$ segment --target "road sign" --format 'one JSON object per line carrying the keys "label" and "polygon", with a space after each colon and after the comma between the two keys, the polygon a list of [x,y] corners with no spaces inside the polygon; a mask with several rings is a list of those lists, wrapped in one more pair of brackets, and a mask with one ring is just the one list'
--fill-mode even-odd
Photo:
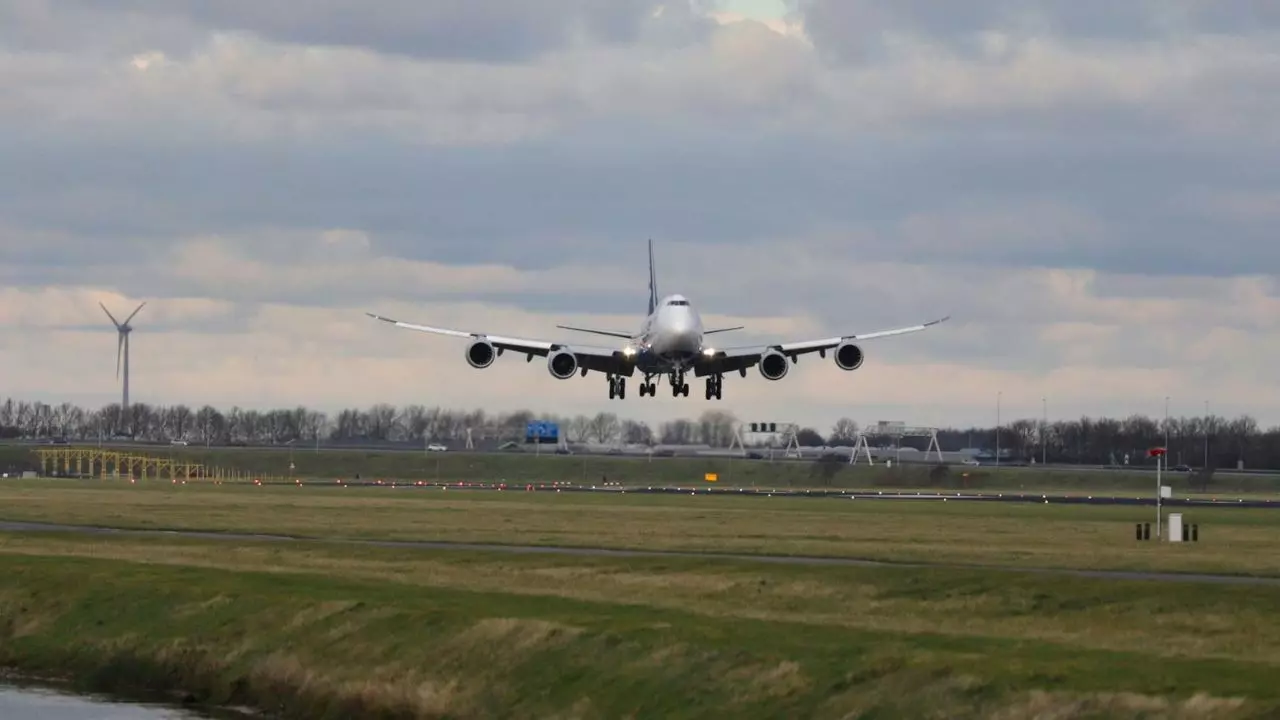
{"label": "road sign", "polygon": [[704,477],[705,481],[710,482],[718,482],[718,475],[715,473],[705,473]]}

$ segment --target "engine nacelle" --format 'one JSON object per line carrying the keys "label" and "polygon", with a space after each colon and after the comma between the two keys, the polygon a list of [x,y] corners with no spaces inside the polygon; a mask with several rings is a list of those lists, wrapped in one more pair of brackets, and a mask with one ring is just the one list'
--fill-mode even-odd
{"label": "engine nacelle", "polygon": [[851,371],[859,368],[864,363],[864,355],[860,348],[853,343],[843,342],[835,348],[834,355],[834,359],[837,366],[841,369],[847,371]]}
{"label": "engine nacelle", "polygon": [[775,381],[785,377],[789,370],[790,363],[787,357],[777,350],[769,350],[760,357],[759,364],[760,374],[767,379]]}
{"label": "engine nacelle", "polygon": [[468,363],[474,368],[482,369],[492,365],[497,355],[497,352],[493,344],[484,339],[476,339],[466,348],[466,358]]}
{"label": "engine nacelle", "polygon": [[554,377],[558,379],[567,379],[573,376],[578,369],[578,362],[575,354],[567,350],[561,349],[549,353],[547,364],[549,373]]}

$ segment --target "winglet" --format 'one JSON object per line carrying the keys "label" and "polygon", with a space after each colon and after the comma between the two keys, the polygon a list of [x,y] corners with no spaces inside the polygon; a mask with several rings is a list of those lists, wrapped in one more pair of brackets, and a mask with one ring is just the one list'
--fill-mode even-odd
{"label": "winglet", "polygon": [[395,320],[377,315],[372,313],[366,312],[365,314],[370,317],[374,319],[393,324],[398,323]]}
{"label": "winglet", "polygon": [[951,319],[950,315],[938,319],[924,323],[924,327],[928,327],[940,324],[947,321]]}

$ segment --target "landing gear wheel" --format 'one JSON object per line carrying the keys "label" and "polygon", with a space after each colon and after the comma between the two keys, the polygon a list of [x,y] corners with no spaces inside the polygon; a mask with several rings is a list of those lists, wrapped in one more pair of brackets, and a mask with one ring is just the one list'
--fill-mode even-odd
{"label": "landing gear wheel", "polygon": [[621,399],[625,398],[625,378],[621,377],[615,377],[609,376],[609,398],[612,399],[616,398]]}
{"label": "landing gear wheel", "polygon": [[617,380],[617,395],[618,399],[625,399],[626,393],[626,378],[620,376]]}
{"label": "landing gear wheel", "polygon": [[672,372],[670,381],[673,397],[678,397],[682,395],[687,397],[689,393],[689,386],[684,380],[684,372]]}
{"label": "landing gear wheel", "polygon": [[722,395],[722,388],[723,376],[719,375],[714,375],[707,378],[705,394],[707,400],[716,399],[721,399]]}

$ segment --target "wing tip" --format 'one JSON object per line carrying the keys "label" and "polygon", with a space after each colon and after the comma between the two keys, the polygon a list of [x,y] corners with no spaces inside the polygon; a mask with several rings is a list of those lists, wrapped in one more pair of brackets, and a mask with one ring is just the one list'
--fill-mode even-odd
{"label": "wing tip", "polygon": [[393,324],[397,322],[395,320],[368,312],[364,313],[373,319]]}
{"label": "wing tip", "polygon": [[941,318],[934,320],[928,322],[924,324],[925,327],[929,327],[943,323],[951,319],[951,315],[948,315]]}

